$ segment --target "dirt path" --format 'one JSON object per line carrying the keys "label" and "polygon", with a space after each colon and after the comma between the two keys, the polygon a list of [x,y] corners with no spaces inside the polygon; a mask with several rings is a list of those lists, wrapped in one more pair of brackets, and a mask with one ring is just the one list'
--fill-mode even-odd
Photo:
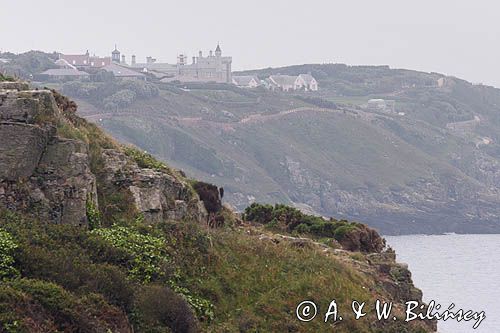
{"label": "dirt path", "polygon": [[351,111],[342,110],[338,109],[317,108],[311,107],[301,107],[297,108],[279,112],[279,113],[267,115],[259,114],[254,114],[240,120],[239,123],[243,124],[252,123],[264,122],[277,119],[287,115],[295,113],[310,112],[319,112],[338,113],[342,113],[344,114],[348,112],[351,114],[356,114]]}

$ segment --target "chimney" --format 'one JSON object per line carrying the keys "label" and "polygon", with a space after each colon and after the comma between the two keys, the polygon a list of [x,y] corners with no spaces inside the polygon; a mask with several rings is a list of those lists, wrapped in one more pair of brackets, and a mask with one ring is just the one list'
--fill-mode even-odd
{"label": "chimney", "polygon": [[199,54],[200,59],[202,56],[202,51],[200,49]]}
{"label": "chimney", "polygon": [[125,64],[126,63],[126,59],[125,55],[122,55],[121,58],[121,63]]}
{"label": "chimney", "polygon": [[194,55],[192,58],[192,64],[195,64],[196,62],[196,58]]}
{"label": "chimney", "polygon": [[132,55],[131,60],[131,64],[134,65],[136,64],[136,56],[134,55]]}

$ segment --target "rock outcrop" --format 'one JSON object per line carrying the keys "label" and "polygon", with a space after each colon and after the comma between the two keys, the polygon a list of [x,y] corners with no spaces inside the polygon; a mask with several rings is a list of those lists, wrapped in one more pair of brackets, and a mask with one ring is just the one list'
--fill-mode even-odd
{"label": "rock outcrop", "polygon": [[45,90],[26,90],[26,84],[8,82],[0,85],[0,164],[0,203],[11,209],[22,210],[37,215],[42,219],[55,223],[63,223],[77,225],[87,225],[86,207],[89,201],[95,201],[97,197],[95,176],[90,171],[88,150],[84,142],[58,137],[56,124],[46,120],[63,119],[51,91]]}
{"label": "rock outcrop", "polygon": [[170,219],[192,218],[201,221],[205,219],[206,212],[201,202],[185,180],[165,172],[139,167],[133,159],[122,152],[119,146],[101,150],[104,168],[99,172],[103,183],[99,184],[97,175],[92,172],[89,142],[78,138],[65,138],[60,132],[63,127],[79,132],[65,115],[64,109],[75,105],[50,90],[31,90],[27,84],[16,82],[0,82],[0,204],[10,209],[24,211],[52,223],[60,223],[85,226],[89,223],[88,212],[89,207],[98,207],[99,187],[105,187],[109,190],[127,190],[130,194],[137,212],[142,213],[146,221],[154,222],[165,218]]}
{"label": "rock outcrop", "polygon": [[113,149],[104,149],[102,155],[104,163],[104,186],[115,191],[122,189],[126,189],[132,196],[134,206],[137,211],[142,213],[146,221],[152,223],[166,219],[179,220],[185,218],[192,218],[199,221],[204,221],[206,218],[206,213],[203,204],[185,181],[163,172],[151,169],[141,168],[124,153]]}

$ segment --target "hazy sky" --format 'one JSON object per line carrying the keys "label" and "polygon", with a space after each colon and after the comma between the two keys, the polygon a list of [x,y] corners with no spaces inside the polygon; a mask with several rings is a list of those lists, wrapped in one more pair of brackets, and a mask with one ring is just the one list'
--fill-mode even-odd
{"label": "hazy sky", "polygon": [[439,72],[464,78],[476,83],[481,82],[500,87],[500,2],[492,0],[420,0],[416,1],[398,0],[302,0],[256,0],[247,1],[231,0],[123,1],[107,0],[64,1],[60,0],[0,0],[0,49],[4,51],[22,52],[32,49],[70,53],[84,53],[87,49],[99,55],[108,55],[116,43],[129,62],[131,54],[136,54],[140,62],[148,55],[167,62],[175,62],[177,53],[186,53],[191,57],[201,49],[206,53],[220,41],[224,54],[233,56],[233,69],[245,69],[308,63],[386,64],[396,68],[405,68]]}

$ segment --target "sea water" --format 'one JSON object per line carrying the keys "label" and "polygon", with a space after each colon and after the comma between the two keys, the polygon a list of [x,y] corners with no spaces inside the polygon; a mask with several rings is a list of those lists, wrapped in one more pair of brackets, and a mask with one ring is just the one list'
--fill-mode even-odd
{"label": "sea water", "polygon": [[450,304],[455,303],[454,310],[463,309],[464,311],[471,310],[475,312],[485,311],[486,318],[476,330],[472,328],[474,321],[460,322],[451,319],[438,322],[438,333],[460,333],[467,332],[490,333],[500,332],[500,235],[451,235],[431,235],[385,236],[388,243],[396,252],[398,261],[408,264],[415,285],[423,291],[423,299],[427,302],[433,300],[440,304],[445,310]]}

